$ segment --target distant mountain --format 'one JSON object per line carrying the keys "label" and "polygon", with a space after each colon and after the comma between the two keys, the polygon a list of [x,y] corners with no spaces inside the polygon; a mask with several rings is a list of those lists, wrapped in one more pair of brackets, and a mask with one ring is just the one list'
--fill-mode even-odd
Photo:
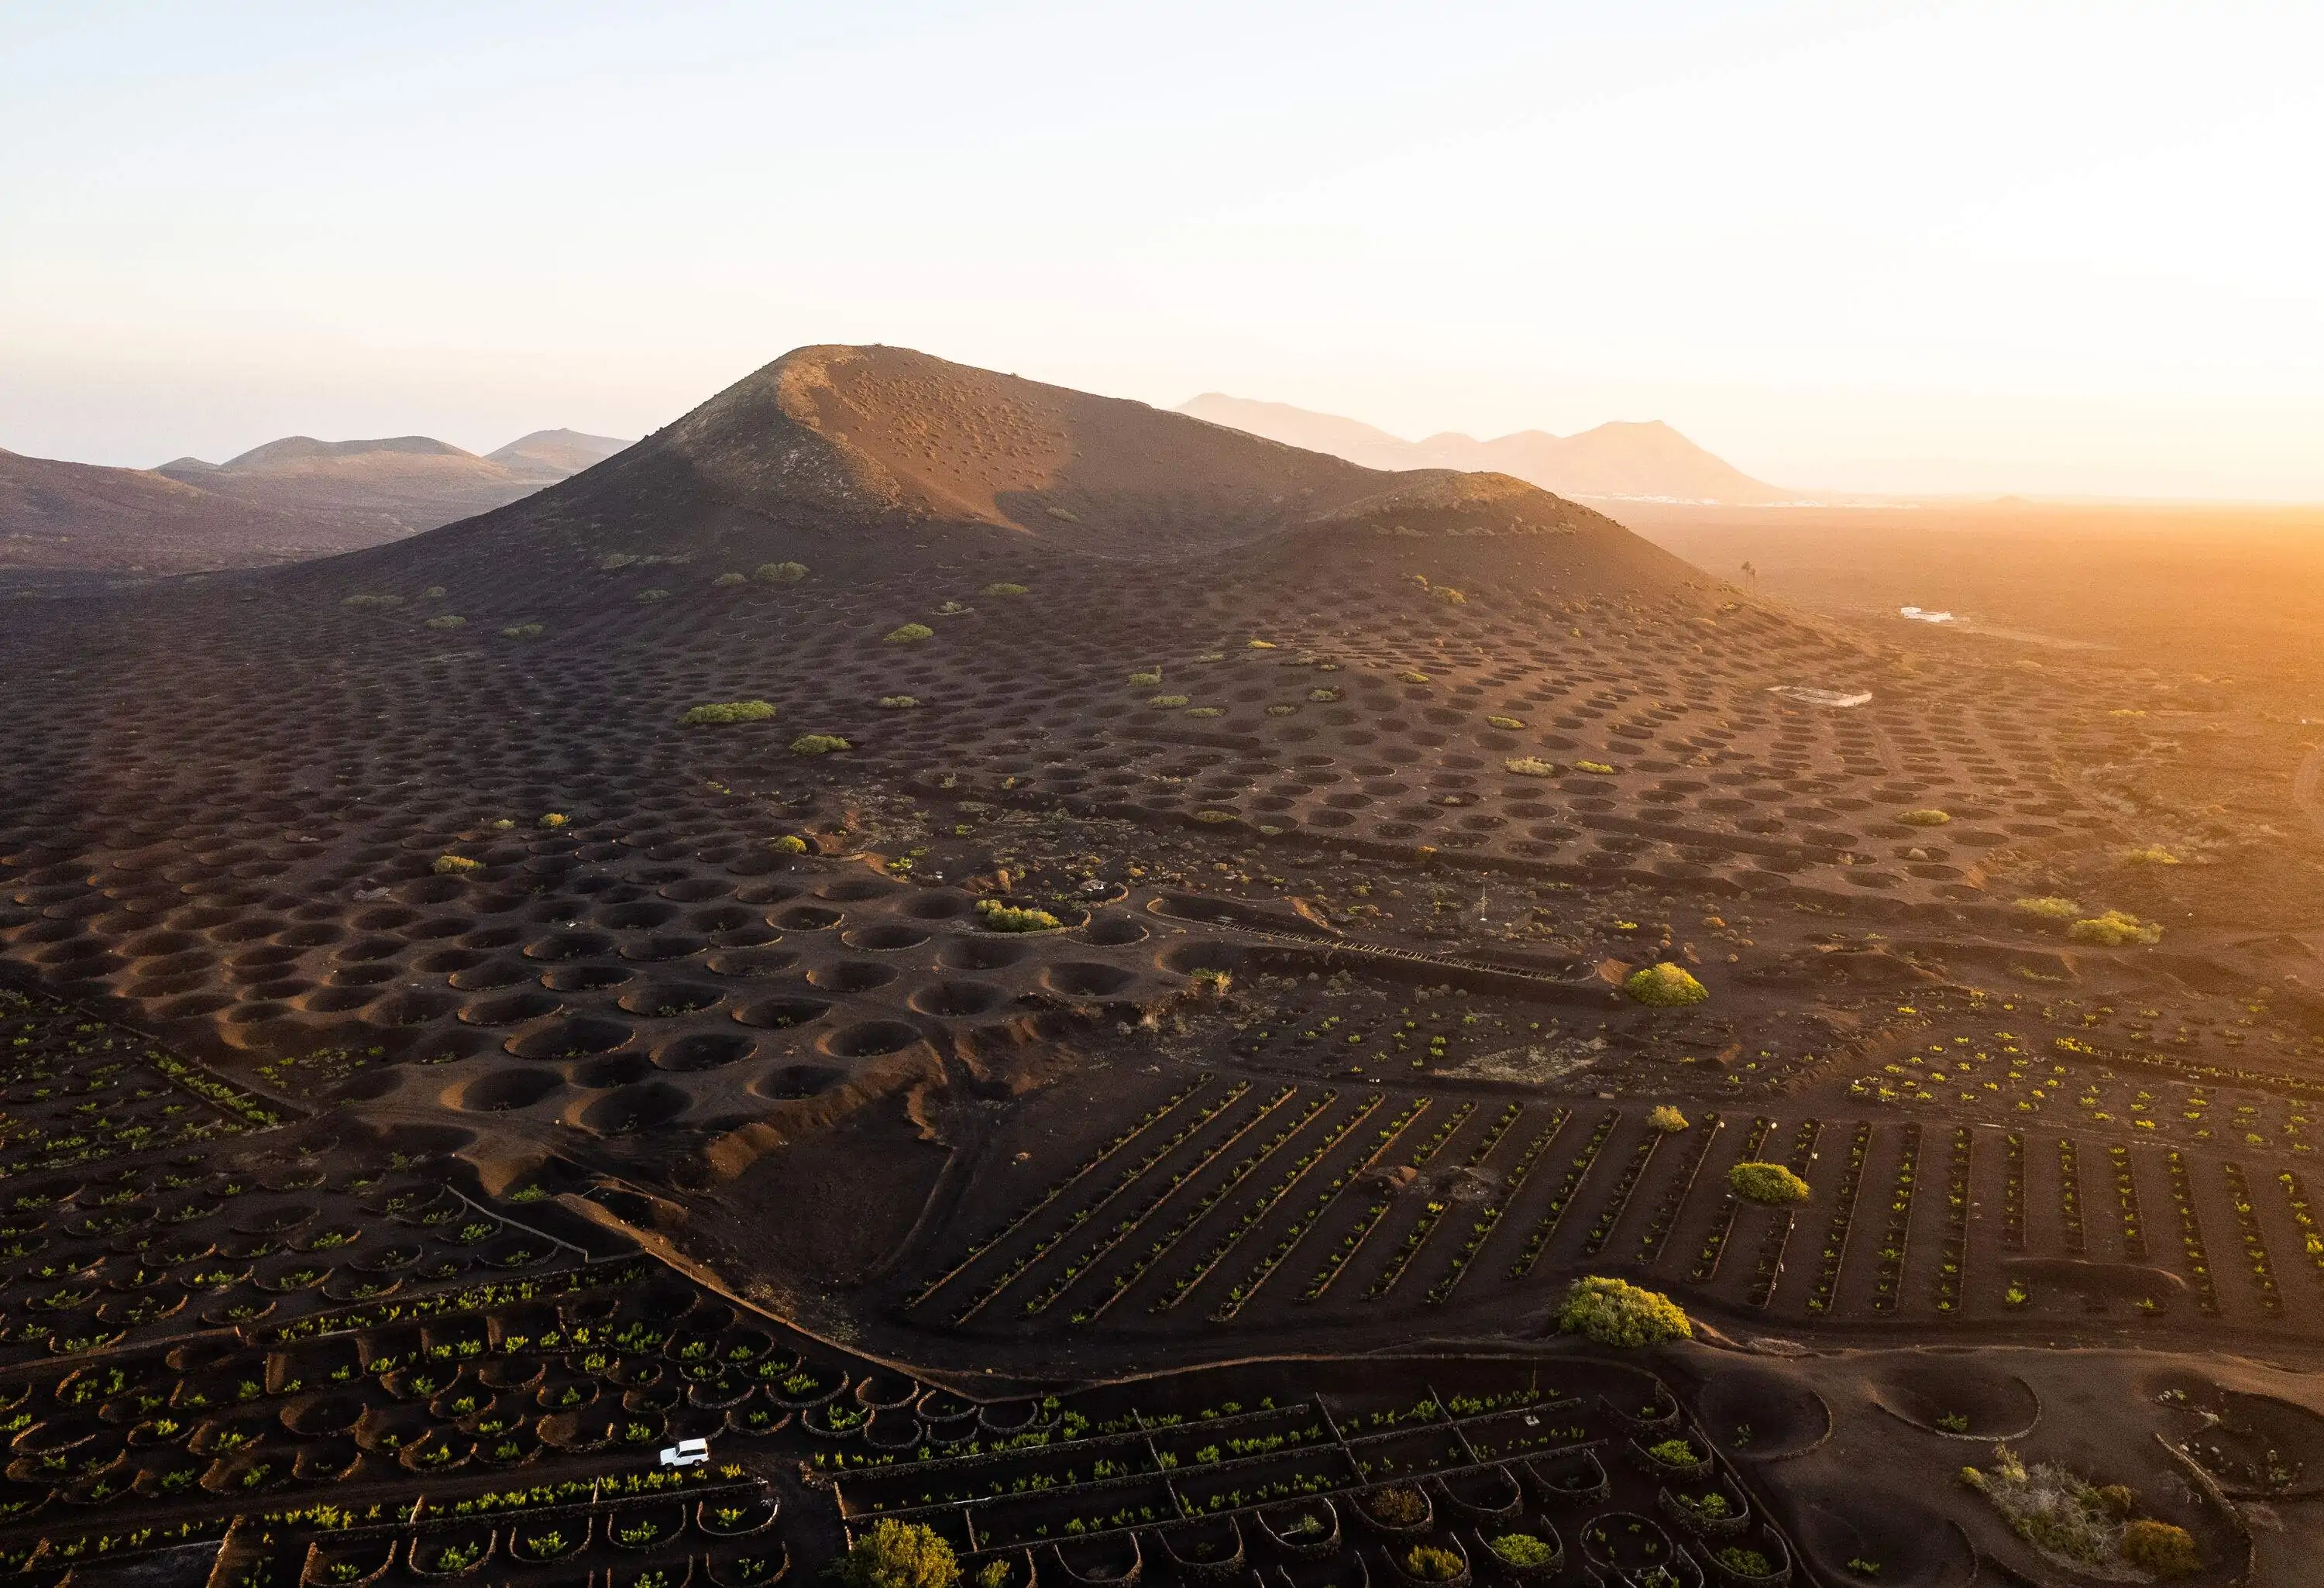
{"label": "distant mountain", "polygon": [[280,439],[217,464],[184,457],[152,470],[110,468],[0,453],[0,568],[124,572],[182,572],[294,560],[376,545],[503,506],[622,450],[628,443],[568,430],[536,430],[484,458],[425,436],[328,442],[300,435]]}
{"label": "distant mountain", "polygon": [[538,475],[548,484],[584,470],[628,448],[632,442],[562,429],[537,430],[486,455],[486,458],[523,475]]}
{"label": "distant mountain", "polygon": [[1354,420],[1218,393],[1204,393],[1182,405],[1179,411],[1213,422],[1384,470],[1435,467],[1505,473],[1565,496],[1765,504],[1794,500],[1794,494],[1748,476],[1660,421],[1610,422],[1567,438],[1532,429],[1486,441],[1448,431],[1413,443]]}

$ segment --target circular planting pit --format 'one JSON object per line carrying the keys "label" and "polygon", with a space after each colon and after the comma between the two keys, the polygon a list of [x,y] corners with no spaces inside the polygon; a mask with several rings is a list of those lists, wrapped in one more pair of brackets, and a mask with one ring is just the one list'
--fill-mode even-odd
{"label": "circular planting pit", "polygon": [[[1977,1563],[1965,1535],[1942,1513],[1907,1495],[1853,1481],[1846,1485],[1816,1485],[1795,1491],[1795,1533],[1803,1552],[1823,1577],[1834,1582],[1877,1582],[1884,1588],[1956,1588],[1978,1575]],[[1850,1562],[1863,1562],[1874,1567],[1877,1574],[1868,1574]]]}
{"label": "circular planting pit", "polygon": [[573,1084],[586,1088],[599,1089],[627,1085],[645,1078],[652,1073],[653,1066],[643,1054],[622,1053],[588,1060],[576,1066],[570,1073]]}
{"label": "circular planting pit", "polygon": [[770,1070],[752,1082],[749,1089],[755,1094],[771,1100],[792,1100],[816,1096],[843,1079],[843,1072],[832,1067],[809,1065],[786,1065]]}
{"label": "circular planting pit", "polygon": [[785,1029],[812,1022],[827,1013],[831,1006],[826,1001],[798,997],[779,997],[762,1000],[739,1007],[733,1012],[733,1019],[743,1025],[767,1029]]}
{"label": "circular planting pit", "polygon": [[913,992],[908,1003],[916,1011],[942,1018],[965,1018],[983,1013],[1006,1002],[1008,995],[1004,990],[990,983],[955,979],[923,987]]}
{"label": "circular planting pit", "polygon": [[850,947],[871,951],[896,951],[918,946],[928,941],[931,935],[927,929],[898,922],[883,922],[853,929],[842,934],[842,941]]}
{"label": "circular planting pit", "polygon": [[562,1008],[562,1001],[550,992],[537,991],[526,991],[473,1002],[460,1009],[458,1019],[465,1024],[489,1026],[508,1026],[521,1024],[556,1013]]}
{"label": "circular planting pit", "polygon": [[632,1029],[621,1022],[593,1017],[577,1017],[535,1029],[510,1039],[505,1045],[508,1051],[518,1057],[547,1059],[572,1057],[607,1052],[623,1046],[632,1039]]}
{"label": "circular planting pit", "polygon": [[1704,1387],[1699,1399],[1699,1418],[1704,1432],[1734,1456],[1779,1456],[1792,1454],[1818,1445],[1832,1427],[1831,1409],[1821,1396],[1809,1385],[1779,1373],[1755,1369],[1718,1371]]}
{"label": "circular planting pit", "polygon": [[2040,1418],[2042,1405],[2032,1388],[2015,1375],[1967,1360],[1934,1356],[1895,1362],[1868,1375],[1866,1382],[1875,1403],[1892,1415],[1926,1431],[1990,1442],[2017,1439],[2031,1432]]}
{"label": "circular planting pit", "polygon": [[584,1105],[574,1120],[579,1126],[602,1135],[625,1135],[665,1124],[684,1113],[691,1102],[688,1093],[663,1082],[641,1082],[621,1087]]}
{"label": "circular planting pit", "polygon": [[809,982],[818,988],[842,994],[854,994],[871,991],[892,982],[898,974],[893,966],[863,960],[842,960],[809,972]]}
{"label": "circular planting pit", "polygon": [[1022,959],[1026,951],[1024,945],[992,937],[969,937],[959,938],[946,944],[938,956],[941,964],[949,968],[967,970],[995,970],[1015,965]]}
{"label": "circular planting pit", "polygon": [[540,1069],[503,1067],[452,1088],[445,1099],[447,1105],[470,1112],[497,1113],[528,1108],[566,1090],[563,1083],[554,1073]]}
{"label": "circular planting pit", "polygon": [[1134,973],[1121,967],[1095,962],[1066,962],[1048,966],[1042,977],[1045,987],[1070,997],[1104,997],[1119,993],[1137,981]]}
{"label": "circular planting pit", "polygon": [[837,1057],[859,1058],[874,1057],[901,1050],[921,1040],[919,1030],[907,1023],[891,1020],[874,1020],[856,1023],[829,1034],[820,1044],[823,1051]]}
{"label": "circular planting pit", "polygon": [[619,1006],[627,1012],[647,1017],[674,1018],[715,1007],[724,997],[720,988],[699,983],[655,983],[631,990],[619,1000]]}
{"label": "circular planting pit", "polygon": [[758,1048],[755,1039],[737,1034],[697,1033],[676,1039],[656,1050],[653,1062],[661,1069],[686,1072],[716,1069],[751,1058]]}

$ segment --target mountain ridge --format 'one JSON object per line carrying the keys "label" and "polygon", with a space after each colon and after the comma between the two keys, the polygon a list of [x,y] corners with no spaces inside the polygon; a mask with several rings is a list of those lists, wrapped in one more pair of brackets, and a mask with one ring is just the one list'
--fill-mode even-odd
{"label": "mountain ridge", "polygon": [[1611,421],[1566,438],[1534,429],[1481,441],[1462,432],[1443,431],[1413,442],[1353,419],[1213,392],[1192,398],[1176,411],[1296,446],[1322,450],[1377,469],[1441,467],[1505,472],[1560,494],[1613,500],[1659,500],[1764,505],[1795,500],[1796,493],[1754,479],[1701,448],[1663,420]]}
{"label": "mountain ridge", "polygon": [[186,572],[263,565],[347,551],[411,535],[505,505],[596,462],[627,444],[569,430],[533,431],[486,458],[424,435],[328,442],[300,434],[268,442],[218,464],[186,456],[150,469],[114,468],[0,452],[0,568],[62,571]]}

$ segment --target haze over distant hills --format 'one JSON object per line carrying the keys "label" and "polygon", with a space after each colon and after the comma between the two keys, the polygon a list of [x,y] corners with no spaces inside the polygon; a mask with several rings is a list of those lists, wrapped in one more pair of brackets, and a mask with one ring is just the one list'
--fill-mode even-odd
{"label": "haze over distant hills", "polygon": [[1213,392],[1190,399],[1178,411],[1296,447],[1324,452],[1377,469],[1447,468],[1505,473],[1565,496],[1764,504],[1793,501],[1797,494],[1749,477],[1661,421],[1610,422],[1566,438],[1532,429],[1483,441],[1458,432],[1443,432],[1414,443],[1351,419]]}
{"label": "haze over distant hills", "polygon": [[561,429],[533,432],[483,457],[425,436],[328,442],[298,435],[271,442],[217,465],[185,457],[150,470],[111,468],[0,453],[0,568],[118,572],[182,572],[282,561],[354,549],[407,536],[506,504],[617,453],[629,443]]}

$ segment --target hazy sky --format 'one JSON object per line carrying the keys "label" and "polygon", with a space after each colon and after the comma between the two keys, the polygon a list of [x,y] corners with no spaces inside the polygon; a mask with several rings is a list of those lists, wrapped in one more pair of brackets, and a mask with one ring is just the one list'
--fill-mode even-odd
{"label": "hazy sky", "polygon": [[1755,475],[1800,487],[2324,498],[2324,5],[2215,3],[1434,3],[904,4],[259,4],[9,0],[0,55],[0,448],[89,461],[151,465],[186,452],[217,458],[280,435],[432,434],[480,450],[544,425],[641,434],[795,344],[877,340],[1167,405],[1212,388],[1354,415],[1409,436],[1663,418]]}

